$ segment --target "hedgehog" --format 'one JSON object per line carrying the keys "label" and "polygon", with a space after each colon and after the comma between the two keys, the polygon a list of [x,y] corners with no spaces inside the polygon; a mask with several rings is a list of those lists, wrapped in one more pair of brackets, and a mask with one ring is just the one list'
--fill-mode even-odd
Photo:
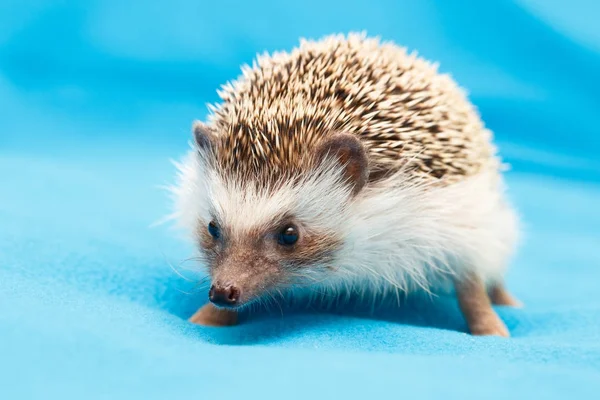
{"label": "hedgehog", "polygon": [[496,305],[520,306],[504,285],[504,277],[519,237],[519,223],[515,209],[509,202],[503,177],[504,165],[493,142],[493,137],[465,92],[449,75],[438,72],[438,66],[397,45],[363,33],[352,33],[302,41],[293,51],[259,55],[250,66],[243,66],[241,76],[219,89],[220,104],[209,105],[209,115],[205,121],[194,121],[188,153],[178,163],[177,183],[172,188],[176,205],[173,217],[197,246],[199,260],[210,279],[209,301],[189,319],[195,324],[215,326],[237,325],[239,311],[276,293],[313,302],[325,297],[353,294],[372,300],[393,294],[440,290],[452,291],[471,334],[509,337],[508,329],[491,306]]}

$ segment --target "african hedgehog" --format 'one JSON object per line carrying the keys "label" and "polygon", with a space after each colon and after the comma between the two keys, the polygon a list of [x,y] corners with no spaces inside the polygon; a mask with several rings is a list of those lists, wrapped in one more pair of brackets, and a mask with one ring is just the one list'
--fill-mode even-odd
{"label": "african hedgehog", "polygon": [[518,305],[503,287],[503,276],[518,235],[517,217],[505,198],[500,161],[491,142],[492,136],[462,91],[449,76],[437,73],[435,66],[393,44],[380,42],[363,34],[331,36],[318,41],[303,41],[293,52],[259,56],[237,81],[226,84],[219,93],[222,103],[212,107],[208,122],[193,124],[194,146],[179,166],[179,181],[173,190],[176,201],[175,216],[199,246],[201,261],[208,266],[212,283],[209,293],[210,302],[190,319],[198,324],[225,325],[237,323],[237,310],[272,293],[324,293],[329,295],[356,292],[372,297],[417,288],[427,289],[453,284],[462,311],[472,334],[508,336],[508,331],[490,304]]}

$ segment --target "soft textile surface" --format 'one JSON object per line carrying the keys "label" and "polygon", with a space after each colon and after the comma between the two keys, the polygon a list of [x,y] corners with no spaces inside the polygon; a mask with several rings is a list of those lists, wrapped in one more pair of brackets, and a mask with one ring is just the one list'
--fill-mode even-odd
{"label": "soft textile surface", "polygon": [[[597,114],[600,107],[600,30],[596,23],[600,8],[595,1],[393,1],[355,2],[231,3],[112,1],[76,3],[4,0],[0,5],[0,399],[165,398],[289,398],[537,398],[596,397],[600,391],[600,170]],[[512,333],[512,339],[470,337],[453,298],[410,298],[399,307],[392,302],[369,316],[358,303],[334,312],[272,308],[269,313],[256,312],[239,327],[223,329],[196,327],[185,321],[206,300],[206,289],[194,287],[199,276],[188,261],[192,248],[166,227],[150,225],[170,211],[168,199],[158,186],[169,183],[174,171],[168,160],[185,152],[192,119],[205,117],[204,102],[216,100],[214,88],[237,74],[239,63],[250,61],[254,52],[290,48],[299,37],[364,29],[408,46],[437,61],[467,87],[514,169],[508,175],[510,194],[526,222],[525,239],[508,275],[508,286],[527,306],[521,310],[497,308]]]}

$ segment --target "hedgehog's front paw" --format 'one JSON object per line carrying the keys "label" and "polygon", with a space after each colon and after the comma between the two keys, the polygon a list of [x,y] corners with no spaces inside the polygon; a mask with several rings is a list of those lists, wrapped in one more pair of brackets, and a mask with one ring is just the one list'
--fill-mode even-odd
{"label": "hedgehog's front paw", "polygon": [[199,325],[219,327],[230,326],[236,325],[238,321],[238,316],[236,311],[220,309],[209,303],[200,308],[189,320],[191,322]]}
{"label": "hedgehog's front paw", "polygon": [[510,336],[509,332],[507,328],[503,322],[496,313],[491,310],[491,312],[479,316],[477,320],[473,321],[468,325],[472,335],[481,336],[495,336],[508,337]]}

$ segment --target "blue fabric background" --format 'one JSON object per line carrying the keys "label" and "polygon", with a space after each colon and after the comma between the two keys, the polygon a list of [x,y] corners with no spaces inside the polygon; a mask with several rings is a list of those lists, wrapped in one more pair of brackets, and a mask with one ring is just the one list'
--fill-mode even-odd
{"label": "blue fabric background", "polygon": [[[162,398],[502,398],[594,398],[600,390],[600,175],[598,114],[600,109],[600,3],[593,0],[448,1],[410,0],[266,2],[142,1],[68,1],[0,0],[0,399]],[[206,116],[205,103],[216,101],[215,88],[238,74],[240,64],[250,62],[256,52],[291,48],[300,38],[361,29],[402,44],[436,61],[468,89],[513,169],[508,175],[511,193],[526,222],[525,240],[508,277],[509,288],[527,305],[523,310],[497,308],[514,336],[509,340],[470,337],[453,299],[409,300],[399,309],[387,306],[368,317],[358,304],[338,312],[292,310],[258,313],[242,325],[228,330],[191,326],[185,319],[206,300],[206,290],[193,287],[197,274],[185,269],[191,249],[165,227],[148,227],[170,210],[167,198],[157,186],[169,183],[174,171],[168,160],[185,152],[192,119]]]}

